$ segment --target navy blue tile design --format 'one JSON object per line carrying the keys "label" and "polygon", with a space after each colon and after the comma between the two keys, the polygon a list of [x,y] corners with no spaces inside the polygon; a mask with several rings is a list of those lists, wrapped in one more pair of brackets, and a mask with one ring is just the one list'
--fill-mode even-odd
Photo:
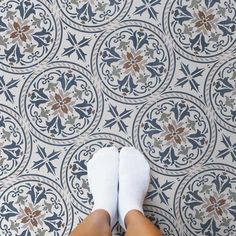
{"label": "navy blue tile design", "polygon": [[[123,146],[134,146],[144,153],[152,169],[150,184],[144,206],[146,216],[168,236],[223,236],[236,235],[236,65],[236,2],[230,0],[48,0],[0,0],[0,236],[68,236],[72,229],[88,215],[93,205],[93,200],[87,180],[87,162],[100,147],[115,145],[119,149]],[[112,235],[123,235],[123,230],[116,224]]]}

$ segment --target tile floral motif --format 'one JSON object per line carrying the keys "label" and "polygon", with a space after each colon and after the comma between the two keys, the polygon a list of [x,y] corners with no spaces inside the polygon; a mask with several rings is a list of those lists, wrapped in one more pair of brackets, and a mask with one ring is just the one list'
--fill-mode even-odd
{"label": "tile floral motif", "polygon": [[224,52],[232,49],[232,45],[235,41],[235,17],[234,11],[231,10],[231,1],[209,0],[201,1],[189,1],[168,1],[168,8],[169,12],[166,31],[168,30],[175,42],[177,47],[183,52],[198,58],[203,61],[208,60],[213,60]]}
{"label": "tile floral motif", "polygon": [[[102,147],[115,145],[119,150],[124,146],[134,146],[144,153],[151,167],[151,180],[144,204],[145,215],[167,236],[236,236],[236,138],[236,2],[231,0],[70,0],[0,0],[0,219],[0,236],[68,236],[74,227],[89,214],[94,204],[87,177],[87,163],[96,151]],[[113,230],[113,235],[124,236],[124,230],[117,223]]]}
{"label": "tile floral motif", "polygon": [[143,97],[151,94],[161,87],[162,84],[167,81],[167,78],[172,75],[168,71],[172,69],[169,62],[173,60],[173,56],[164,43],[162,33],[156,33],[157,29],[150,26],[146,28],[144,24],[141,29],[142,22],[125,22],[123,28],[122,26],[114,32],[111,32],[108,37],[102,38],[98,41],[102,41],[101,45],[95,49],[97,57],[93,59],[96,61],[95,70],[105,85],[111,92],[111,94],[116,94],[119,96],[123,96],[130,99],[130,100]]}
{"label": "tile floral motif", "polygon": [[70,142],[88,129],[90,125],[95,125],[94,121],[99,112],[97,112],[99,105],[99,89],[95,89],[94,84],[89,77],[90,75],[84,68],[78,69],[75,64],[64,64],[55,63],[40,73],[30,77],[27,81],[22,98],[25,102],[25,106],[22,112],[27,118],[37,133],[52,139],[61,140]]}
{"label": "tile floral motif", "polygon": [[180,189],[182,191],[176,194],[180,196],[178,204],[180,208],[176,210],[183,220],[189,231],[193,234],[201,233],[203,235],[211,234],[214,235],[234,234],[236,231],[234,225],[236,213],[235,196],[236,198],[235,185],[235,171],[229,167],[223,168],[216,165],[207,166],[206,164],[205,168],[192,176],[188,178],[188,182],[184,180]]}
{"label": "tile floral motif", "polygon": [[53,15],[50,4],[37,1],[2,1],[2,11],[0,19],[0,44],[2,49],[0,55],[0,63],[2,68],[12,71],[12,68],[23,72],[33,70],[34,66],[38,64],[47,62],[54,56],[57,43],[55,42],[59,40],[61,28],[57,27],[58,21]]}
{"label": "tile floral motif", "polygon": [[68,217],[69,212],[71,215],[71,208],[67,206],[66,202],[61,195],[55,183],[47,184],[48,180],[40,178],[33,177],[32,181],[28,175],[27,178],[18,179],[17,183],[12,184],[12,186],[8,187],[1,195],[1,224],[9,223],[11,228],[5,228],[5,234],[26,235],[38,235],[47,233],[47,235],[62,235],[68,232],[68,228],[70,228],[71,218]]}
{"label": "tile floral motif", "polygon": [[197,105],[199,102],[192,103],[191,97],[185,97],[185,99],[175,98],[164,98],[160,97],[158,102],[144,108],[138,116],[136,123],[142,124],[136,131],[138,132],[133,135],[143,149],[143,151],[147,156],[152,164],[154,165],[158,172],[164,169],[171,171],[173,170],[173,174],[180,170],[180,175],[191,166],[199,162],[203,162],[209,157],[209,153],[212,151],[211,144],[215,142],[214,137],[211,133],[215,133],[215,127],[211,125],[211,123],[203,110],[200,109],[201,104]]}

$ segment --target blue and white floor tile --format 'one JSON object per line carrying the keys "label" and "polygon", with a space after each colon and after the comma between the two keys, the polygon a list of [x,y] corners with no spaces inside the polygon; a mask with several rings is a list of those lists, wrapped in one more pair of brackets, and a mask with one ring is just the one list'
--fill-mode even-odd
{"label": "blue and white floor tile", "polygon": [[[167,236],[236,236],[236,42],[236,0],[26,0],[0,0],[0,7],[0,236],[68,236],[72,229],[88,215],[93,205],[93,200],[87,180],[87,162],[100,147],[115,145],[118,149],[124,146],[134,146],[144,153],[152,168],[150,185],[144,204],[145,214]],[[116,224],[112,235],[120,236],[124,233],[120,226]]]}

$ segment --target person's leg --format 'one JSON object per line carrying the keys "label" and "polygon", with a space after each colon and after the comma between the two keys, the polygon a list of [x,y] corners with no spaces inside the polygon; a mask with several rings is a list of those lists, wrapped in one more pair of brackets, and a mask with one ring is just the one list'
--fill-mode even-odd
{"label": "person's leg", "polygon": [[95,210],[95,211],[90,214],[90,215],[86,217],[84,221],[79,224],[72,232],[69,236],[112,236],[109,221],[109,214],[104,210]]}
{"label": "person's leg", "polygon": [[94,154],[92,159],[87,163],[88,181],[91,193],[93,194],[94,205],[90,215],[81,223],[74,229],[70,236],[111,236],[111,229],[114,225],[117,220],[117,209],[118,187],[118,178],[119,160],[119,156],[118,149],[114,147],[105,147],[100,149]]}
{"label": "person's leg", "polygon": [[119,217],[119,221],[122,227],[127,230],[126,236],[144,236],[160,236],[161,234],[159,230],[144,216],[143,207],[143,202],[148,189],[150,178],[150,167],[144,155],[135,148],[133,147],[123,147],[120,152],[119,177],[119,194],[118,203]]}
{"label": "person's leg", "polygon": [[158,228],[138,210],[132,210],[128,212],[125,218],[125,222],[127,230],[125,235],[128,236],[144,236],[142,235],[149,236],[162,236],[162,234]]}

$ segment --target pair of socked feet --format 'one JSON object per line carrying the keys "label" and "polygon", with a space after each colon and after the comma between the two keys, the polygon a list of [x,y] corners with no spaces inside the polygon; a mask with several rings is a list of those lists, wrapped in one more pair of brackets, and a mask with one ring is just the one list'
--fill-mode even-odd
{"label": "pair of socked feet", "polygon": [[103,209],[109,213],[110,217],[110,224],[112,228],[118,219],[121,226],[125,229],[125,217],[130,210],[137,210],[143,213],[143,202],[148,188],[150,177],[150,168],[148,163],[143,154],[133,147],[123,147],[119,153],[117,147],[111,146],[113,147],[104,147],[95,152],[92,159],[87,164],[89,186],[94,200],[94,206],[92,212],[99,209]]}

